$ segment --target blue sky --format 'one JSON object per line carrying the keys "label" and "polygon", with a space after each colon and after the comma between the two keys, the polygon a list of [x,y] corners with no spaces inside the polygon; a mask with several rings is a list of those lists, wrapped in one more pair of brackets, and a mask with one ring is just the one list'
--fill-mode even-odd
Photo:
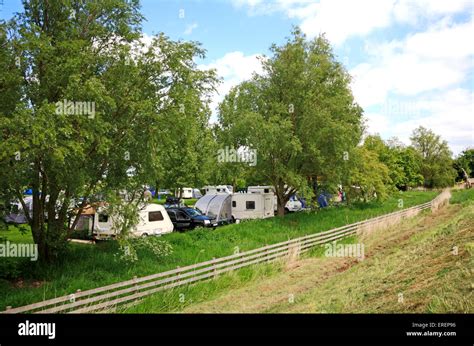
{"label": "blue sky", "polygon": [[[213,100],[214,108],[231,87],[250,77],[252,73],[261,71],[257,56],[269,53],[268,48],[273,43],[282,43],[293,25],[298,25],[311,38],[322,32],[326,33],[338,57],[353,77],[352,89],[357,102],[364,108],[369,133],[379,133],[386,139],[395,136],[408,144],[411,131],[419,125],[429,127],[446,139],[455,154],[468,147],[474,147],[474,79],[473,75],[474,57],[474,0],[229,0],[142,0],[142,11],[147,19],[143,26],[146,35],[162,32],[174,39],[199,41],[207,51],[206,59],[198,61],[201,68],[216,68],[223,81]],[[6,19],[21,8],[19,0],[3,0],[0,18]]]}

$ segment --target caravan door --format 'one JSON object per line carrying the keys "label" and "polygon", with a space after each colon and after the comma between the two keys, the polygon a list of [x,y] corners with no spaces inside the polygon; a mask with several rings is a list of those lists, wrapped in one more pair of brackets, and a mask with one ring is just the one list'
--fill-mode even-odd
{"label": "caravan door", "polygon": [[112,230],[113,222],[113,220],[111,216],[104,212],[97,212],[94,216],[94,224],[95,222],[94,231],[94,236],[98,239],[104,239],[115,236],[115,234]]}
{"label": "caravan door", "polygon": [[272,195],[267,195],[266,197],[265,195],[264,208],[264,217],[269,217],[274,216],[274,199]]}

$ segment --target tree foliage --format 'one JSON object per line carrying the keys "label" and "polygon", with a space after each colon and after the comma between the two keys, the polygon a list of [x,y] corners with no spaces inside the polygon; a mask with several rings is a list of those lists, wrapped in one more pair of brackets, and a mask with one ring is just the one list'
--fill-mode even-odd
{"label": "tree foliage", "polygon": [[453,185],[456,173],[453,167],[452,153],[449,149],[447,142],[430,130],[421,126],[413,131],[411,138],[412,145],[421,157],[421,173],[424,178],[424,185],[429,188],[440,187],[444,187]]}
{"label": "tree foliage", "polygon": [[370,135],[365,138],[364,145],[367,149],[376,153],[378,158],[381,163],[385,164],[388,169],[388,174],[390,178],[390,185],[401,190],[406,190],[421,185],[423,182],[423,177],[420,173],[421,166],[420,165],[421,161],[420,156],[414,148],[406,146],[395,138],[385,141],[378,135]]}
{"label": "tree foliage", "polygon": [[299,29],[295,29],[291,37],[281,46],[271,46],[272,57],[262,59],[264,73],[244,82],[232,89],[220,105],[219,114],[219,123],[223,131],[227,131],[234,144],[256,149],[258,160],[255,168],[264,180],[275,186],[278,203],[279,214],[284,213],[284,206],[294,192],[307,190],[308,178],[324,177],[325,182],[338,183],[347,172],[343,164],[345,155],[350,154],[358,143],[362,132],[361,116],[363,111],[354,101],[349,85],[350,77],[340,63],[336,61],[330,45],[323,35],[309,42]]}
{"label": "tree foliage", "polygon": [[457,176],[456,180],[461,181],[465,179],[465,174],[469,177],[474,177],[474,149],[466,149],[460,153],[454,162],[454,167],[457,172]]}
{"label": "tree foliage", "polygon": [[[205,123],[208,115],[206,96],[212,89],[215,77],[213,72],[199,70],[192,59],[203,56],[204,52],[197,44],[190,42],[174,42],[162,34],[154,36],[150,45],[142,43],[140,25],[143,18],[139,11],[138,1],[111,0],[103,1],[49,1],[31,0],[23,2],[24,11],[2,26],[0,62],[3,71],[0,84],[2,106],[0,110],[0,199],[9,200],[16,198],[23,202],[22,193],[27,187],[33,189],[33,215],[29,220],[35,242],[39,244],[40,257],[46,260],[56,258],[65,244],[69,233],[74,227],[81,209],[99,193],[103,196],[111,191],[138,191],[146,183],[155,182],[166,167],[165,163],[175,159],[179,150],[189,151],[197,132],[197,128]],[[177,137],[186,145],[170,148]],[[60,110],[61,103],[76,106]],[[85,105],[89,106],[87,114],[77,106]],[[72,212],[73,219],[66,228]],[[142,194],[135,194],[138,201]]]}

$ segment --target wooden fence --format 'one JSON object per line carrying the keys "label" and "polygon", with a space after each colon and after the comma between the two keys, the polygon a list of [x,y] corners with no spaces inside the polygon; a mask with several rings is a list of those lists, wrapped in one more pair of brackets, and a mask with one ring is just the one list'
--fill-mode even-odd
{"label": "wooden fence", "polygon": [[79,290],[71,294],[16,308],[7,307],[2,313],[83,313],[107,311],[113,310],[120,306],[132,304],[145,297],[160,291],[205,280],[209,280],[227,272],[255,264],[270,262],[281,259],[298,257],[303,253],[318,245],[325,244],[350,235],[359,234],[367,230],[372,230],[390,226],[398,222],[403,218],[411,217],[426,209],[436,210],[449,201],[450,195],[449,190],[445,190],[432,201],[423,204],[348,225],[251,250],[216,259],[211,260],[139,278],[135,277],[133,279],[97,288],[84,291]]}

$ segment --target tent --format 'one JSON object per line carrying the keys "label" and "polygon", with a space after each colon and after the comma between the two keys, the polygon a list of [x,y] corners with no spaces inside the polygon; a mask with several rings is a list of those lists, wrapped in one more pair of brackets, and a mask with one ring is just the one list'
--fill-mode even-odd
{"label": "tent", "polygon": [[324,208],[329,206],[329,202],[327,201],[331,200],[332,196],[331,194],[324,192],[318,196],[317,201],[320,207],[320,208]]}
{"label": "tent", "polygon": [[28,196],[24,198],[25,205],[29,209],[25,212],[22,205],[19,201],[12,203],[12,209],[10,213],[4,216],[4,221],[7,223],[21,224],[25,224],[29,222],[27,218],[26,213],[27,212],[31,218],[32,216],[32,207],[33,201],[32,196]]}
{"label": "tent", "polygon": [[232,195],[228,194],[217,193],[215,194],[207,194],[202,197],[196,202],[195,207],[201,211],[205,215],[215,220],[218,224],[227,223],[231,222],[232,218]]}

